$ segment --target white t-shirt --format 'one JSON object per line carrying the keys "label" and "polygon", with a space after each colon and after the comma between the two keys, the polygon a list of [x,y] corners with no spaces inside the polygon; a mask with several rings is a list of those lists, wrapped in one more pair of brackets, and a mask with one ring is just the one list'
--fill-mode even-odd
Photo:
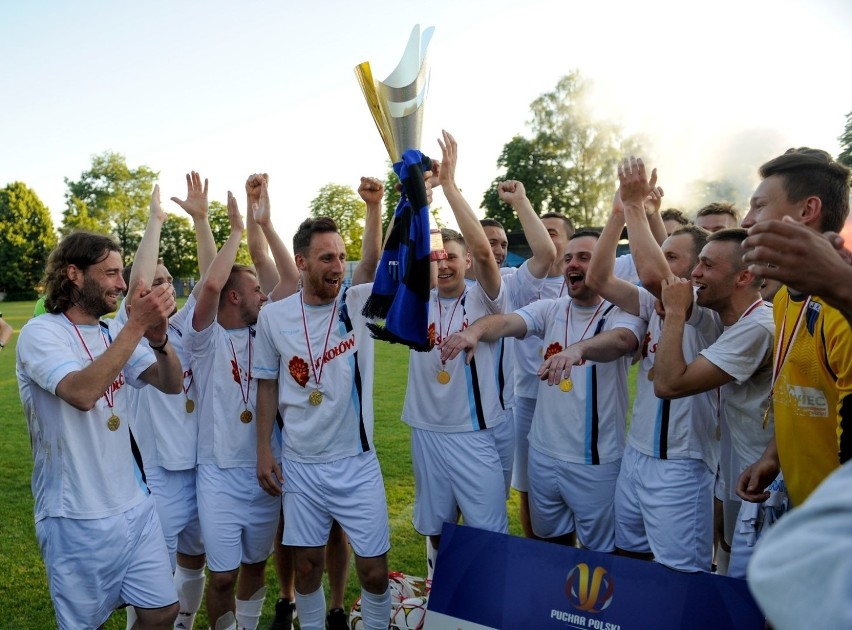
{"label": "white t-shirt", "polygon": [[[495,300],[490,300],[478,283],[467,288],[460,298],[439,298],[435,289],[430,294],[429,337],[435,344],[430,352],[410,351],[408,382],[402,416],[403,421],[413,427],[430,431],[453,432],[474,431],[492,427],[503,421],[504,415],[499,402],[498,382],[500,365],[498,359],[499,342],[479,342],[473,361],[467,366],[464,352],[442,366],[439,345],[443,338],[465,328],[483,316],[508,312],[510,299],[503,283]],[[450,380],[445,384],[438,383],[437,376],[443,370],[449,374]]]}
{"label": "white t-shirt", "polygon": [[[212,464],[222,468],[255,467],[257,462],[256,401],[256,380],[250,370],[251,355],[258,350],[253,327],[226,330],[216,321],[201,331],[195,331],[190,321],[186,329],[186,342],[190,350],[190,364],[198,394],[196,409],[199,424],[197,464]],[[273,454],[277,459],[280,454],[280,435],[276,428],[270,439]],[[251,420],[247,424],[240,419],[245,410],[251,413]]]}
{"label": "white t-shirt", "polygon": [[[715,390],[692,396],[670,400],[655,397],[653,383],[647,377],[654,364],[656,349],[662,329],[662,322],[654,309],[655,297],[644,288],[639,287],[640,305],[640,317],[649,322],[638,371],[636,392],[628,440],[632,446],[645,455],[662,459],[701,459],[715,473],[718,465],[719,443],[716,434],[719,393]],[[712,344],[721,335],[722,327],[717,315],[711,310],[695,306],[684,330],[682,347],[685,363],[691,363],[700,351]]]}
{"label": "white t-shirt", "polygon": [[[49,517],[96,519],[120,514],[140,503],[149,493],[142,479],[141,464],[132,455],[129,425],[128,384],[138,388],[145,384],[138,377],[156,361],[150,350],[140,347],[136,349],[106,395],[100,397],[92,411],[80,411],[55,395],[56,387],[67,374],[85,369],[91,362],[90,356],[97,359],[122,329],[116,320],[106,320],[100,325],[73,325],[65,316],[48,313],[28,321],[21,331],[17,344],[17,375],[21,397],[28,424],[34,461],[32,483],[36,521]],[[116,431],[109,430],[107,421],[114,413],[121,421]],[[107,397],[111,398],[113,405],[110,409]]]}
{"label": "white t-shirt", "polygon": [[[542,363],[545,349],[539,338],[532,336],[516,342],[515,354],[516,358],[515,369],[515,396],[536,399],[539,389],[539,380],[536,374]],[[554,299],[567,295],[565,287],[565,280],[563,275],[549,276],[540,281],[538,294],[535,298],[520,302],[514,308],[520,308],[537,300]],[[631,255],[624,255],[616,258],[614,266],[614,276],[635,284],[639,282],[636,268]]]}
{"label": "white t-shirt", "polygon": [[[305,321],[302,316],[301,292],[263,307],[258,322],[257,350],[253,362],[256,379],[278,379],[278,409],[283,421],[282,435],[285,459],[309,463],[330,462],[372,450],[373,410],[374,341],[366,326],[368,320],[360,313],[372,290],[372,283],[348,287],[335,308],[334,302],[319,306],[304,304]],[[319,405],[311,405],[308,398],[317,387],[315,374],[319,375],[322,400]],[[310,354],[305,335],[305,324],[310,338]],[[314,369],[309,366],[313,359]]]}
{"label": "white t-shirt", "polygon": [[[558,385],[550,386],[540,379],[537,401],[529,436],[529,445],[550,456],[570,463],[603,464],[619,460],[623,452],[628,401],[627,375],[632,353],[602,364],[587,360],[583,366],[572,366],[570,377],[574,388],[564,393]],[[568,296],[554,300],[542,300],[516,311],[526,322],[527,336],[537,336],[546,349],[545,358],[564,350],[567,346],[614,328],[626,328],[639,340],[643,338],[646,326],[645,321],[622,311],[605,300],[593,307],[576,306]]]}
{"label": "white t-shirt", "polygon": [[[146,468],[157,466],[173,471],[195,469],[197,456],[198,424],[198,407],[199,397],[190,366],[188,350],[185,343],[187,328],[191,326],[192,315],[196,300],[191,294],[185,305],[170,318],[168,331],[170,345],[177,353],[183,370],[184,392],[179,394],[165,394],[153,386],[130,391],[132,411],[130,422]],[[115,317],[123,325],[128,319],[124,300]],[[195,407],[192,413],[187,411],[187,400],[192,400]],[[143,338],[141,345],[147,348],[149,343]]]}
{"label": "white t-shirt", "polygon": [[720,456],[723,488],[732,500],[739,500],[735,492],[736,483],[740,473],[749,465],[760,458],[769,440],[774,434],[774,424],[770,413],[768,426],[763,427],[764,413],[767,407],[772,374],[772,360],[774,333],[775,328],[771,305],[764,303],[749,314],[725,329],[715,343],[700,352],[706,359],[735,379],[722,387],[722,413],[724,417],[723,427],[728,429],[732,448],[729,452],[723,449]]}

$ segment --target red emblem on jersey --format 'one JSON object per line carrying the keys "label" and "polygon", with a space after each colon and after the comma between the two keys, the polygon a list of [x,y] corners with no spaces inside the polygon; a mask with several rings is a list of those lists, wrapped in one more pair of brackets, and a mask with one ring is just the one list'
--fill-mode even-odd
{"label": "red emblem on jersey", "polygon": [[557,341],[548,346],[546,350],[544,356],[545,361],[552,356],[562,351],[563,349],[561,345]]}
{"label": "red emblem on jersey", "polygon": [[651,338],[651,332],[646,332],[643,342],[641,356],[645,359],[648,355],[648,351],[649,345]]}
{"label": "red emblem on jersey", "polygon": [[236,361],[231,360],[232,368],[232,376],[236,383],[242,385],[242,381],[240,373],[239,367]]}
{"label": "red emblem on jersey", "polygon": [[436,343],[436,333],[435,326],[434,322],[430,323],[427,331],[428,337],[428,343],[430,347],[434,347]]}
{"label": "red emblem on jersey", "polygon": [[300,386],[305,387],[309,379],[309,366],[303,359],[295,355],[288,363],[289,373]]}

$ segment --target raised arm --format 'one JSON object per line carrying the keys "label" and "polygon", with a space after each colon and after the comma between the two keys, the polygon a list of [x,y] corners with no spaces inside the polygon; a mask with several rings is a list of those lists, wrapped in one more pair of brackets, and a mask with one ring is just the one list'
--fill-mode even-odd
{"label": "raised arm", "polygon": [[619,166],[618,172],[620,184],[620,194],[624,209],[625,218],[629,236],[630,248],[641,281],[644,287],[656,297],[660,297],[663,279],[667,278],[671,272],[665,257],[650,228],[644,205],[646,199],[656,185],[656,168],[652,172],[650,180],[647,179],[644,163],[640,158],[625,158]]}
{"label": "raised arm", "polygon": [[443,131],[443,140],[438,140],[442,153],[442,159],[439,171],[440,184],[450,205],[473,261],[473,269],[477,281],[490,299],[497,299],[502,281],[499,270],[486,235],[478,219],[462,194],[455,181],[455,170],[457,162],[457,142],[447,131]]}
{"label": "raised arm", "polygon": [[587,270],[585,281],[588,286],[605,299],[614,304],[624,311],[638,317],[640,310],[639,289],[633,284],[614,275],[615,256],[618,242],[624,225],[624,211],[618,189],[614,195],[612,210],[609,218],[596,244],[595,249]]}
{"label": "raised arm", "polygon": [[573,344],[544,361],[537,374],[541,380],[547,380],[549,386],[557,384],[564,378],[569,378],[572,365],[582,365],[585,361],[608,362],[613,361],[624,355],[633,353],[637,350],[639,342],[634,333],[630,329],[618,327],[601,333],[590,338]]}
{"label": "raised arm", "polygon": [[[186,174],[187,186],[187,200],[182,200],[177,197],[172,197],[171,200],[180,206],[191,218],[193,222],[196,238],[197,256],[199,272],[202,277],[216,254],[216,245],[209,222],[208,211],[208,181],[205,177],[202,187],[201,179],[199,173],[193,171]],[[197,299],[201,284],[199,281],[193,289],[193,293]]]}
{"label": "raised arm", "polygon": [[654,365],[654,391],[658,397],[668,399],[684,397],[712,390],[733,380],[731,376],[699,354],[689,365],[685,361],[682,347],[684,329],[693,304],[693,293],[691,281],[671,276],[662,283],[662,301],[665,312],[661,334],[657,347]]}
{"label": "raised arm", "polygon": [[384,188],[382,182],[375,178],[361,177],[358,193],[366,205],[365,225],[362,240],[361,259],[352,274],[352,285],[373,282],[381,256],[382,242],[382,203]]}
{"label": "raised arm", "polygon": [[497,189],[499,198],[511,206],[517,215],[533,255],[527,262],[530,273],[537,278],[544,278],[557,256],[556,248],[546,228],[532,206],[527,196],[523,182],[512,180],[500,182]]}
{"label": "raised arm", "polygon": [[131,305],[133,296],[137,293],[136,286],[146,289],[151,287],[156,273],[159,245],[162,226],[168,217],[162,209],[160,202],[160,192],[159,185],[155,185],[152,194],[150,205],[150,214],[146,227],[135,254],[128,284],[127,305]]}
{"label": "raised arm", "polygon": [[251,209],[250,213],[253,217],[255,224],[259,226],[272,253],[278,278],[278,281],[270,295],[270,300],[275,301],[293,294],[298,290],[299,272],[295,264],[293,256],[274,228],[271,219],[271,205],[268,190],[268,180],[261,178],[258,200]]}
{"label": "raised arm", "polygon": [[269,176],[265,174],[252,174],[246,179],[245,187],[247,198],[247,216],[246,220],[247,232],[247,243],[250,256],[256,270],[259,283],[263,292],[268,294],[272,292],[279,281],[279,273],[272,258],[269,254],[269,245],[263,232],[255,221],[253,214],[253,208],[259,203],[263,183],[268,183]]}
{"label": "raised arm", "polygon": [[228,279],[237,254],[244,230],[244,226],[235,197],[228,190],[228,214],[231,230],[230,235],[211,263],[201,280],[202,287],[198,295],[192,323],[194,330],[199,331],[204,330],[216,320],[220,295]]}

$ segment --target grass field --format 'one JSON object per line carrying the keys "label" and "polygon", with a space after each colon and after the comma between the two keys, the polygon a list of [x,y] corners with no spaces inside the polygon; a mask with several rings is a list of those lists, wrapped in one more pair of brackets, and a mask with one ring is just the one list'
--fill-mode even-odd
{"label": "grass field", "polygon": [[[4,615],[0,626],[19,628],[52,628],[55,623],[43,565],[34,534],[33,501],[30,486],[32,462],[28,433],[17,389],[14,348],[18,332],[32,314],[34,302],[0,304],[3,317],[15,328],[15,335],[6,349],[0,352],[0,430],[4,438],[0,442],[0,515],[3,525],[0,529],[0,556],[3,560],[3,570],[0,574],[0,601]],[[410,456],[409,429],[400,419],[407,378],[407,349],[377,342],[374,404],[375,418],[375,444],[383,472],[387,495],[392,545],[389,555],[389,568],[414,575],[425,575],[425,548],[423,538],[416,533],[411,524],[414,490]],[[269,588],[260,627],[265,628],[273,616],[278,587],[271,560],[266,574]],[[513,491],[509,501],[510,533],[519,534],[517,494]],[[348,584],[346,602],[348,607],[360,593],[353,566]],[[125,628],[124,611],[114,613],[105,627],[111,629]],[[208,622],[203,607],[196,622],[196,628],[206,628]],[[636,376],[631,373],[631,397]]]}

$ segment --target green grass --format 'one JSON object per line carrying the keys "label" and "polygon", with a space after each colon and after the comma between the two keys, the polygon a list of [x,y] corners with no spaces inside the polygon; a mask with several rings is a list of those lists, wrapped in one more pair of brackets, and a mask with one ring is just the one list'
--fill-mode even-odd
{"label": "green grass", "polygon": [[[33,519],[33,502],[30,486],[32,462],[28,433],[17,389],[14,348],[19,330],[32,314],[34,302],[0,304],[3,317],[16,329],[13,339],[0,354],[0,428],[4,437],[0,443],[0,515],[3,525],[0,529],[0,556],[3,560],[3,570],[0,574],[0,599],[3,611],[2,627],[29,628],[52,628],[55,624],[44,568],[35,537]],[[421,576],[425,575],[425,543],[411,526],[414,486],[410,456],[409,428],[400,419],[407,378],[408,362],[407,349],[377,342],[374,403],[375,419],[375,442],[385,481],[389,513],[392,546],[389,555],[389,569]],[[271,560],[267,570],[268,595],[264,607],[260,628],[265,628],[272,619],[279,586]],[[510,532],[520,536],[517,494],[513,491],[508,505]],[[351,605],[361,592],[352,566],[347,587],[346,604]],[[113,613],[105,628],[120,630],[125,627],[124,611]],[[207,628],[208,621],[203,608],[196,621],[196,628]],[[635,388],[635,368],[629,381],[631,398]]]}

